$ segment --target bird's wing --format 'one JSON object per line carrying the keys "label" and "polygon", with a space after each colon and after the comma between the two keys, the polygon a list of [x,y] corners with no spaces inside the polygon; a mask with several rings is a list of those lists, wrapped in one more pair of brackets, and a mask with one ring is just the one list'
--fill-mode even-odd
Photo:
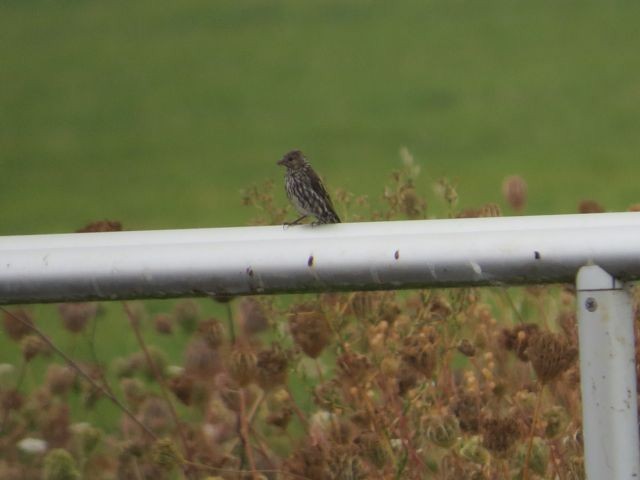
{"label": "bird's wing", "polygon": [[334,212],[335,214],[334,207],[332,201],[323,184],[320,178],[313,169],[309,168],[308,172],[309,176],[309,180],[314,191],[318,192],[323,196],[327,203]]}

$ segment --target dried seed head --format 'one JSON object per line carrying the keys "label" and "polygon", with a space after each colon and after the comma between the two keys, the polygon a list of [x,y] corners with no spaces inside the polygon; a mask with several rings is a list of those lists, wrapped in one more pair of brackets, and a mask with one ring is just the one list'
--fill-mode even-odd
{"label": "dried seed head", "polygon": [[126,378],[121,381],[121,387],[125,398],[128,404],[135,409],[147,398],[147,392],[144,384],[141,380],[137,379],[130,378]]}
{"label": "dried seed head", "polygon": [[340,479],[365,480],[369,478],[369,472],[365,472],[360,459],[357,455],[355,450],[352,446],[336,445],[332,445],[327,455],[327,476],[324,478]]}
{"label": "dried seed head", "polygon": [[479,429],[479,413],[484,401],[479,395],[462,392],[454,398],[451,405],[453,412],[457,418],[461,430],[471,433],[478,433]]}
{"label": "dried seed head", "polygon": [[349,306],[351,311],[355,316],[359,320],[365,320],[371,313],[373,305],[373,299],[375,294],[370,292],[356,292],[351,295],[349,302]]}
{"label": "dried seed head", "polygon": [[317,386],[314,390],[313,395],[314,403],[321,408],[331,411],[337,406],[341,404],[341,398],[339,393],[340,385],[336,379],[334,379]]}
{"label": "dried seed head", "polygon": [[209,379],[222,369],[220,355],[217,350],[211,348],[204,338],[193,338],[186,347],[185,356],[185,373],[204,379]]}
{"label": "dried seed head", "polygon": [[606,211],[603,206],[597,202],[592,200],[584,200],[579,203],[578,208],[578,212],[583,214],[596,213],[602,213]]}
{"label": "dried seed head", "polygon": [[164,438],[156,441],[153,445],[151,451],[151,459],[154,464],[158,466],[164,471],[170,471],[177,467],[181,466],[185,461],[177,447],[172,440],[168,438]]}
{"label": "dried seed head", "polygon": [[168,364],[168,360],[166,354],[156,346],[151,345],[147,347],[147,352],[153,363],[153,366],[149,364],[146,355],[142,352],[137,352],[133,354],[134,358],[132,361],[137,365],[139,370],[149,379],[155,379],[156,374],[155,371],[156,369],[161,375],[165,373]]}
{"label": "dried seed head", "polygon": [[133,354],[125,358],[121,357],[115,358],[112,363],[111,367],[115,374],[117,378],[121,378],[134,376],[141,365],[138,364],[137,359]]}
{"label": "dried seed head", "polygon": [[461,339],[457,346],[457,350],[464,355],[468,357],[472,357],[475,356],[476,350],[473,344],[467,339]]}
{"label": "dried seed head", "polygon": [[295,306],[291,309],[289,319],[289,328],[294,341],[303,351],[307,355],[312,358],[317,358],[329,343],[331,338],[331,334],[330,327],[324,313],[311,303],[303,303]]}
{"label": "dried seed head", "polygon": [[455,416],[451,415],[446,415],[442,416],[432,416],[428,418],[425,427],[427,438],[434,444],[443,448],[450,448],[454,446],[460,434],[460,430],[458,422]]}
{"label": "dried seed head", "polygon": [[429,378],[434,374],[437,364],[438,353],[437,345],[424,333],[410,335],[405,339],[400,353],[403,362]]}
{"label": "dried seed head", "polygon": [[305,478],[311,480],[323,480],[330,478],[328,474],[327,461],[323,450],[314,446],[302,446],[291,455],[284,463],[282,467],[282,471],[285,479],[294,478]]}
{"label": "dried seed head", "polygon": [[106,232],[115,231],[122,231],[123,229],[121,221],[105,220],[100,220],[88,224],[80,229],[76,230],[76,233]]}
{"label": "dried seed head", "polygon": [[469,480],[484,480],[487,478],[483,471],[483,467],[480,465],[461,460],[459,456],[452,452],[444,455],[440,463],[439,473],[442,480],[458,480],[462,479]]}
{"label": "dried seed head", "polygon": [[56,448],[48,452],[44,460],[44,467],[42,477],[45,480],[74,480],[82,478],[77,467],[76,462],[73,458],[70,453],[65,450],[60,448]]}
{"label": "dried seed head", "polygon": [[486,418],[481,421],[481,429],[483,436],[483,445],[490,450],[497,453],[504,453],[511,447],[518,438],[520,434],[517,422],[514,418],[510,417],[498,418],[500,417],[493,417],[491,418]]}
{"label": "dried seed head", "polygon": [[443,321],[447,320],[453,311],[451,306],[448,300],[442,295],[436,294],[430,298],[426,306],[426,309],[428,313],[428,319],[434,321]]}
{"label": "dried seed head", "polygon": [[178,324],[185,333],[193,333],[197,326],[200,310],[197,303],[195,301],[187,299],[188,300],[183,300],[177,303],[174,308],[174,316]]}
{"label": "dried seed head", "polygon": [[379,367],[381,373],[386,377],[395,376],[402,364],[400,360],[395,357],[387,356],[381,360]]}
{"label": "dried seed head", "polygon": [[181,402],[185,405],[190,405],[193,397],[194,389],[194,381],[190,375],[182,374],[171,378],[168,382],[168,387]]}
{"label": "dried seed head", "polygon": [[23,406],[24,399],[21,393],[16,389],[10,389],[12,390],[0,391],[0,404],[5,412],[9,412],[12,410],[18,410]]}
{"label": "dried seed head", "polygon": [[487,465],[491,459],[491,455],[482,445],[479,436],[475,436],[463,442],[460,446],[459,452],[462,457],[478,465]]}
{"label": "dried seed head", "polygon": [[103,438],[103,432],[99,429],[85,422],[81,423],[72,424],[71,429],[78,442],[83,455],[88,456],[94,451]]}
{"label": "dried seed head", "polygon": [[387,323],[388,324],[392,324],[396,320],[398,316],[401,312],[399,305],[393,300],[383,301],[380,306],[379,315],[379,320]]}
{"label": "dried seed head", "polygon": [[572,365],[576,358],[578,353],[577,349],[567,341],[565,337],[550,332],[544,331],[537,334],[531,338],[527,352],[537,376],[542,383],[547,383],[555,379]]}
{"label": "dried seed head", "polygon": [[89,321],[95,318],[98,312],[98,304],[93,302],[85,303],[64,303],[58,305],[58,309],[64,328],[71,333],[78,333],[83,331]]}
{"label": "dried seed head", "polygon": [[34,358],[39,355],[47,355],[50,353],[49,346],[44,342],[40,336],[36,335],[27,335],[22,338],[20,342],[23,357],[26,362],[30,362]]}
{"label": "dried seed head", "polygon": [[481,207],[480,212],[480,217],[499,217],[503,215],[501,211],[500,206],[494,203],[487,203]]}
{"label": "dried seed head", "polygon": [[368,378],[372,367],[371,363],[365,355],[347,351],[338,357],[336,361],[342,382],[352,385],[357,385],[365,382]]}
{"label": "dried seed head", "polygon": [[463,210],[456,215],[456,218],[471,218],[494,217],[498,217],[502,215],[501,209],[498,204],[492,203],[488,203],[478,208],[470,208]]}
{"label": "dried seed head", "polygon": [[171,425],[171,413],[165,401],[156,397],[148,397],[141,407],[141,416],[142,422],[148,426],[153,431],[157,434],[159,434],[170,431]]}
{"label": "dried seed head", "polygon": [[268,424],[281,429],[286,429],[289,423],[293,413],[293,407],[285,405],[278,409],[269,413],[266,419],[267,424]]}
{"label": "dried seed head", "polygon": [[52,364],[47,368],[45,384],[52,395],[64,395],[69,392],[74,383],[76,376],[75,372],[68,366],[57,364]]}
{"label": "dried seed head", "polygon": [[269,323],[265,309],[261,303],[256,298],[246,297],[239,302],[239,322],[244,332],[248,335],[252,335],[265,330],[269,325]]}
{"label": "dried seed head", "polygon": [[258,353],[256,367],[257,367],[256,382],[263,390],[269,390],[280,385],[285,384],[287,380],[288,360],[287,354],[278,345],[274,344],[269,350],[262,350]]}
{"label": "dried seed head", "polygon": [[43,418],[40,427],[43,438],[52,446],[61,446],[66,445],[70,437],[70,421],[69,406],[65,404],[65,405],[54,404],[46,410],[46,414]]}
{"label": "dried seed head", "polygon": [[501,343],[504,348],[509,351],[513,351],[521,361],[526,362],[530,359],[529,358],[527,351],[531,338],[539,329],[538,325],[530,323],[520,324],[511,329],[503,329],[501,333]]}
{"label": "dried seed head", "polygon": [[161,313],[154,316],[153,321],[155,331],[160,334],[165,335],[171,335],[173,332],[173,320],[170,314]]}
{"label": "dried seed head", "polygon": [[232,378],[236,381],[239,386],[244,387],[253,381],[256,376],[257,357],[250,349],[244,346],[239,346],[231,352],[229,367],[229,372]]}
{"label": "dried seed head", "polygon": [[[349,445],[352,443],[354,433],[354,429],[352,424],[347,420],[341,417],[335,416],[331,416],[329,421],[325,426],[328,436],[330,444]],[[313,425],[313,417],[312,418],[312,427]]]}
{"label": "dried seed head", "polygon": [[359,434],[354,440],[355,445],[357,446],[359,454],[367,461],[377,468],[381,469],[388,464],[388,455],[380,440],[379,436],[374,432],[368,431]]}
{"label": "dried seed head", "polygon": [[555,405],[542,416],[546,423],[545,430],[545,436],[548,438],[553,438],[557,436],[563,430],[566,425],[567,421],[567,415],[563,408]]}
{"label": "dried seed head", "polygon": [[202,337],[212,349],[218,348],[224,341],[224,328],[221,323],[221,322],[214,318],[210,319],[199,323],[197,331],[198,335]]}
{"label": "dried seed head", "polygon": [[9,311],[3,311],[3,322],[4,330],[11,339],[17,341],[26,335],[32,333],[33,320],[32,315],[27,310],[20,308]]}
{"label": "dried seed head", "polygon": [[473,208],[469,208],[462,210],[456,214],[456,218],[477,218],[482,216],[482,214],[481,209]]}
{"label": "dried seed head", "polygon": [[[541,478],[547,478],[546,474],[549,463],[550,457],[549,449],[545,440],[537,436],[532,438],[530,452],[528,452],[529,447],[525,445],[522,445],[517,452],[517,460],[520,465],[524,465],[528,457],[528,468]],[[571,476],[568,478],[581,478]]]}
{"label": "dried seed head", "polygon": [[435,183],[434,188],[435,193],[442,198],[449,204],[450,208],[456,205],[458,199],[458,195],[454,185],[446,178],[441,178]]}
{"label": "dried seed head", "polygon": [[136,441],[127,441],[120,445],[120,452],[118,456],[120,460],[125,460],[134,458],[138,458],[142,457],[145,451],[144,446],[140,442]]}
{"label": "dried seed head", "polygon": [[417,385],[418,375],[415,369],[409,366],[403,362],[398,370],[396,377],[397,386],[399,395],[402,396],[406,395],[407,393]]}
{"label": "dried seed head", "polygon": [[417,194],[414,187],[410,181],[401,188],[399,202],[400,211],[406,215],[410,219],[414,219],[424,217],[426,210],[426,201]]}
{"label": "dried seed head", "polygon": [[524,179],[518,175],[512,175],[505,178],[502,185],[503,196],[512,209],[518,212],[522,211],[526,203],[527,197],[527,185]]}

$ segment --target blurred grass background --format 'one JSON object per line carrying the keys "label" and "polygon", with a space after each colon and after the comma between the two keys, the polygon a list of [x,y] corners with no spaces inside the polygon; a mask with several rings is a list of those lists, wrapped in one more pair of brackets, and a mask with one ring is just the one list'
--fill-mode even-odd
{"label": "blurred grass background", "polygon": [[623,210],[640,199],[636,184],[640,171],[640,55],[640,3],[629,1],[536,2],[448,0],[381,2],[346,0],[321,2],[200,0],[128,2],[5,0],[0,5],[0,235],[71,231],[95,219],[120,219],[127,229],[244,225],[253,213],[241,206],[239,189],[270,177],[279,184],[283,172],[274,164],[287,149],[303,148],[332,189],[343,188],[377,199],[389,171],[399,165],[398,148],[406,145],[423,167],[420,188],[428,188],[438,177],[447,176],[458,184],[462,207],[500,200],[500,184],[505,175],[518,172],[529,182],[530,200],[526,214],[573,212],[584,197],[598,200],[610,210]]}

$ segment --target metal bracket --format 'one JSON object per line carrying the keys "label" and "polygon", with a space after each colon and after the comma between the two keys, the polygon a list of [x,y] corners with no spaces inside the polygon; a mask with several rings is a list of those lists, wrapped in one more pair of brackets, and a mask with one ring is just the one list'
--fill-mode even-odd
{"label": "metal bracket", "polygon": [[638,423],[634,328],[634,320],[631,296],[625,285],[596,265],[581,267],[576,277],[577,299],[577,312],[579,331],[584,451],[586,477],[591,480],[616,480],[640,478],[640,447]]}

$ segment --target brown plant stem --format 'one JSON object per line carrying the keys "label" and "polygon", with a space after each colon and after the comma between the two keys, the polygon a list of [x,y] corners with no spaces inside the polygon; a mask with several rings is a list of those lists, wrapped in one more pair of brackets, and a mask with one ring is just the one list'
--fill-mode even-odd
{"label": "brown plant stem", "polygon": [[[258,409],[266,397],[265,392],[261,391],[259,396],[254,403],[247,415],[247,422],[250,428]],[[232,452],[235,448],[236,445],[239,440],[235,439],[231,441],[227,451]]]}
{"label": "brown plant stem", "polygon": [[504,459],[501,463],[503,476],[504,480],[510,480],[508,464],[509,463],[505,460]]}
{"label": "brown plant stem", "polygon": [[[16,382],[15,390],[18,391],[24,380],[26,376],[26,371],[28,362],[23,359],[20,368],[17,381]],[[2,422],[0,424],[0,434],[3,430],[8,421],[11,409],[7,407],[5,407],[3,414]]]}
{"label": "brown plant stem", "polygon": [[558,468],[558,465],[561,464],[562,452],[558,448],[556,442],[550,442],[550,448],[552,460],[551,462],[553,470],[555,474],[554,478],[558,478],[560,480],[564,480],[565,476],[564,472]]}
{"label": "brown plant stem", "polygon": [[[377,436],[382,439],[382,444],[393,465],[398,465],[398,460],[393,448],[388,430],[384,425],[380,425],[378,421],[376,421],[379,417],[376,416],[374,408],[369,398],[365,395],[364,398],[364,404],[368,414],[372,420],[371,425]],[[376,381],[384,395],[386,402],[390,405],[394,404],[394,408],[397,408],[396,401],[397,396],[393,394],[390,395],[385,380],[377,376]]]}
{"label": "brown plant stem", "polygon": [[289,386],[285,384],[285,389],[292,403],[292,407],[305,429],[308,427],[308,421],[304,415],[304,414],[298,406],[292,393]]}
{"label": "brown plant stem", "polygon": [[249,430],[246,412],[246,405],[245,390],[240,387],[239,394],[239,432],[246,456],[249,463],[252,480],[258,480],[258,474],[256,470],[255,461],[252,448],[249,442]]}
{"label": "brown plant stem", "polygon": [[168,394],[162,374],[153,360],[149,352],[143,337],[127,302],[123,302],[123,307],[138,343],[144,354],[146,361],[150,368],[160,388],[161,394],[168,407],[183,446],[185,458],[191,461],[191,452],[183,429],[174,406]]}
{"label": "brown plant stem", "polygon": [[[88,340],[90,353],[93,361],[96,365],[101,366],[95,348],[95,336],[97,328],[97,317],[92,318],[92,326],[91,335]],[[104,373],[104,368],[98,368],[97,370],[104,388],[113,394],[113,391]]]}
{"label": "brown plant stem", "polygon": [[405,410],[401,405],[397,404],[398,425],[403,443],[408,453],[415,472],[423,472],[426,470],[426,466],[418,454],[411,441],[411,436],[409,428],[408,421]]}
{"label": "brown plant stem", "polygon": [[269,464],[275,470],[277,467],[272,459],[274,453],[268,453],[271,451],[265,443],[263,437],[256,430],[252,425],[249,425],[249,429],[253,436],[258,446],[259,451],[263,457]]}
{"label": "brown plant stem", "polygon": [[[183,461],[184,465],[190,466],[197,469],[219,473],[224,473],[240,475],[251,473],[251,471],[242,469],[228,469],[216,467],[196,462],[188,461]],[[256,473],[263,473],[267,474],[269,473],[280,474],[284,473],[280,470],[276,469],[256,469]],[[296,478],[302,480],[312,480],[308,477],[290,472],[286,472],[287,477],[291,477]]]}
{"label": "brown plant stem", "polygon": [[324,378],[320,364],[317,358],[315,358],[314,361],[316,372],[319,382],[323,383],[324,382]]}
{"label": "brown plant stem", "polygon": [[531,455],[534,434],[537,421],[541,404],[542,397],[545,385],[541,384],[536,401],[536,404],[534,410],[534,414],[529,434],[529,437],[527,451],[523,468],[523,480],[529,480],[529,463]]}
{"label": "brown plant stem", "polygon": [[512,309],[516,316],[519,323],[521,324],[525,323],[521,313],[516,306],[508,290],[506,289],[501,289],[504,293],[504,297],[506,298],[510,308]]}
{"label": "brown plant stem", "polygon": [[32,330],[54,351],[65,360],[65,362],[94,387],[108,398],[149,436],[155,441],[158,437],[143,423],[121,402],[109,391],[96,382],[73,360],[60,349],[37,327],[33,324],[31,324],[16,316],[3,307],[0,307],[0,310],[14,319],[19,321]]}
{"label": "brown plant stem", "polygon": [[235,323],[231,306],[231,301],[226,304],[227,308],[227,319],[229,330],[230,340],[230,344],[234,346],[236,339],[235,327]]}

